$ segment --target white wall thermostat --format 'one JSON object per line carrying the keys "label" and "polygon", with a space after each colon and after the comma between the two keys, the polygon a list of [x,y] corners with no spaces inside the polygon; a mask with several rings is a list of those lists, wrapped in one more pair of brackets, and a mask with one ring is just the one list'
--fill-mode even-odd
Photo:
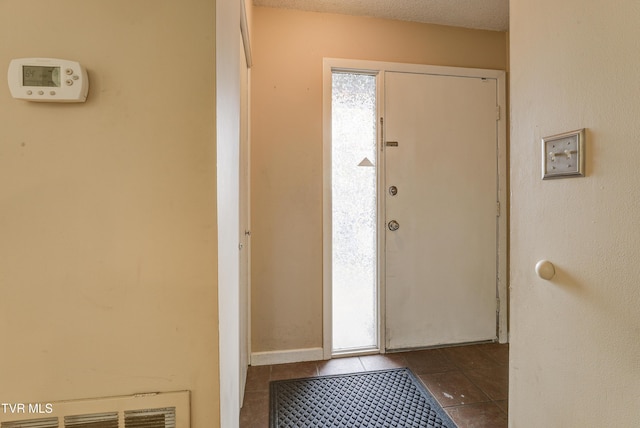
{"label": "white wall thermostat", "polygon": [[78,62],[51,58],[22,58],[11,60],[8,71],[8,82],[11,95],[15,98],[38,102],[85,102],[88,93],[89,83],[86,70]]}

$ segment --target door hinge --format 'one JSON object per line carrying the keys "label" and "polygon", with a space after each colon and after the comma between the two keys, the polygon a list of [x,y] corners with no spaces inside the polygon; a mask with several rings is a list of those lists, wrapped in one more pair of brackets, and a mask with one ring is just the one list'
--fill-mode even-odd
{"label": "door hinge", "polygon": [[501,112],[500,105],[497,105],[496,108],[496,119],[498,122],[501,118]]}
{"label": "door hinge", "polygon": [[501,206],[500,201],[497,201],[496,204],[496,216],[499,217],[500,217],[501,213]]}

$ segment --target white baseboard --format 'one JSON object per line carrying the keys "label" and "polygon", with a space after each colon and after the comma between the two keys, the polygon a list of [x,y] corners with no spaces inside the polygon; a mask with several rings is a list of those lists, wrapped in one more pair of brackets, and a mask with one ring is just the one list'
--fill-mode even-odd
{"label": "white baseboard", "polygon": [[307,348],[305,349],[298,349],[277,351],[255,352],[251,354],[251,365],[254,366],[268,365],[288,363],[323,360],[323,348]]}

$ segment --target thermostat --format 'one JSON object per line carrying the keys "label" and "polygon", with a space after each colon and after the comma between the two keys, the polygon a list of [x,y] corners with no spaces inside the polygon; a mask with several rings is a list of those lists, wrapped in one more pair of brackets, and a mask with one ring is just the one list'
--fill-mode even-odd
{"label": "thermostat", "polygon": [[48,58],[21,58],[11,60],[8,71],[8,82],[11,95],[15,98],[38,102],[85,102],[88,93],[89,83],[86,70],[78,62],[60,59]]}

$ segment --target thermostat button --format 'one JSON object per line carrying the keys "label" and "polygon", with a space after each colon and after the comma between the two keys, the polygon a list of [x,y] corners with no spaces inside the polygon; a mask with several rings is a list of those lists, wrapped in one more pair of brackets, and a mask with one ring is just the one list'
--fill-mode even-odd
{"label": "thermostat button", "polygon": [[31,95],[34,93],[30,90],[27,90],[27,95]]}
{"label": "thermostat button", "polygon": [[52,91],[49,92],[49,94],[53,96],[54,94],[55,96],[56,92],[52,90]]}
{"label": "thermostat button", "polygon": [[77,75],[73,75],[72,78],[74,80],[78,80],[79,78],[79,76]]}
{"label": "thermostat button", "polygon": [[41,90],[39,91],[38,92],[39,95],[43,95],[44,93],[45,92]]}
{"label": "thermostat button", "polygon": [[74,82],[72,79],[67,79],[66,81],[66,85],[68,86],[72,86]]}
{"label": "thermostat button", "polygon": [[73,69],[69,68],[68,67],[65,71],[66,74],[68,75],[72,75],[73,73]]}

